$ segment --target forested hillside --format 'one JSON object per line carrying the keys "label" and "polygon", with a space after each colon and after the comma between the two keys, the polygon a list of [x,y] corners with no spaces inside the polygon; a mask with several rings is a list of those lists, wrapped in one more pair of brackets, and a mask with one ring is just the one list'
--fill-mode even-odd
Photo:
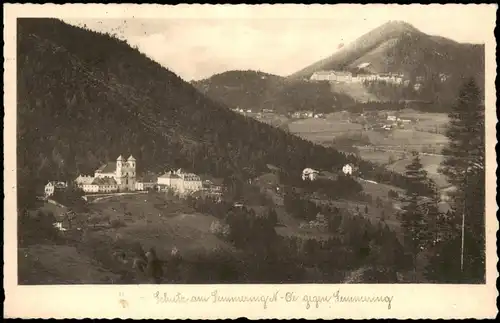
{"label": "forested hillside", "polygon": [[311,143],[267,125],[234,113],[205,97],[192,86],[124,42],[110,36],[75,27],[53,19],[18,19],[18,108],[18,144],[17,155],[19,183],[21,188],[56,178],[71,179],[79,173],[91,173],[103,162],[114,160],[121,154],[133,154],[138,161],[138,171],[146,170],[160,171],[168,167],[182,167],[197,172],[227,177],[232,176],[244,177],[251,176],[270,163],[280,166],[291,173],[298,172],[304,167],[330,168],[339,166],[346,161],[341,153]]}
{"label": "forested hillside", "polygon": [[342,105],[340,98],[340,94],[333,93],[328,83],[322,82],[310,82],[302,80],[289,80],[280,76],[249,70],[251,71],[230,71],[215,75],[209,78],[192,83],[201,91],[209,97],[230,107],[235,107],[260,111],[262,109],[271,109],[283,114],[296,111],[305,110],[313,110],[319,113],[327,113],[340,110]]}

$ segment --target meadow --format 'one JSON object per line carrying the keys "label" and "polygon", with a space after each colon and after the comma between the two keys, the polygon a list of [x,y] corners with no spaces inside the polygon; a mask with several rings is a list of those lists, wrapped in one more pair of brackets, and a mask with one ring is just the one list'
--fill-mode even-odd
{"label": "meadow", "polygon": [[307,140],[317,143],[322,144],[326,142],[330,142],[333,138],[351,133],[356,134],[362,130],[362,125],[332,118],[322,119],[310,118],[308,119],[304,119],[293,121],[288,125],[289,131]]}
{"label": "meadow", "polygon": [[[126,278],[130,283],[131,263],[132,259],[137,256],[137,246],[140,245],[145,251],[154,247],[160,259],[168,259],[174,247],[184,259],[189,261],[215,251],[234,251],[234,246],[220,239],[210,232],[210,227],[215,217],[195,212],[179,199],[156,193],[114,197],[87,204],[88,208],[87,212],[77,215],[78,219],[74,220],[73,228],[65,232],[60,232],[61,236],[60,242],[51,242],[26,245],[19,248],[19,271],[20,283],[27,284],[94,283],[98,284],[123,282]],[[60,221],[67,209],[46,203],[39,210],[54,214],[55,218]],[[125,264],[114,257],[122,253],[129,263]]]}
{"label": "meadow", "polygon": [[[438,172],[439,167],[444,158],[443,156],[435,155],[421,155],[420,157],[424,170],[426,170],[430,178],[435,181],[436,185],[440,188],[445,188],[449,186],[449,182],[447,181],[445,177]],[[402,159],[392,164],[385,166],[390,170],[400,173],[404,173],[408,164],[412,163],[410,159]]]}
{"label": "meadow", "polygon": [[210,233],[210,225],[216,219],[209,215],[199,214],[185,204],[182,200],[159,193],[151,193],[146,195],[117,197],[90,205],[92,211],[102,215],[108,216],[112,219],[122,219],[126,224],[122,227],[102,230],[99,234],[105,235],[115,240],[133,241],[133,243],[140,243],[145,249],[154,247],[160,257],[166,257],[175,246],[182,256],[186,256],[196,250],[211,250],[219,248],[226,249],[231,247]]}
{"label": "meadow", "polygon": [[418,120],[418,123],[416,127],[419,131],[444,134],[446,130],[447,126],[449,122],[449,118],[446,113],[442,113],[420,112],[415,110],[409,109],[405,109],[400,112],[400,118],[405,119],[411,119]]}
{"label": "meadow", "polygon": [[[394,129],[390,131],[380,130],[363,130],[361,125],[347,122],[349,113],[343,112],[332,113],[325,119],[305,119],[294,121],[289,124],[289,131],[299,136],[316,143],[335,147],[341,151],[345,150],[344,143],[339,147],[335,142],[341,139],[349,145],[355,146],[360,157],[366,160],[382,165],[386,165],[388,169],[401,173],[405,172],[405,168],[411,161],[411,151],[418,151],[422,153],[421,161],[425,169],[440,188],[448,186],[446,179],[438,172],[438,168],[443,158],[440,154],[443,148],[448,142],[448,138],[444,135],[449,119],[447,114],[441,113],[431,113],[421,112],[410,109],[404,109],[399,112],[400,119],[414,119],[416,124],[406,125],[404,129]],[[385,111],[390,114],[394,112]]]}

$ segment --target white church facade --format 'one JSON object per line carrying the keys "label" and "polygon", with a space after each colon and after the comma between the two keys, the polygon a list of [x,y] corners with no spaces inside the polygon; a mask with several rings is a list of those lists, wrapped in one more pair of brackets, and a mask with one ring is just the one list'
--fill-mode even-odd
{"label": "white church facade", "polygon": [[80,187],[86,193],[126,191],[136,191],[136,160],[132,155],[126,160],[120,155],[115,162],[110,162],[103,165],[96,170],[93,177],[91,176],[84,176],[80,175],[75,181],[78,187]]}

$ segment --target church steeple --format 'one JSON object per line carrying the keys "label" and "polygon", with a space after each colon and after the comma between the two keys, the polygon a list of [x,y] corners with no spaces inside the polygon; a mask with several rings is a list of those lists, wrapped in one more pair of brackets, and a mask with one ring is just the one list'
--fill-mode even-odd
{"label": "church steeple", "polygon": [[121,155],[117,158],[116,165],[116,175],[118,178],[122,177],[123,158]]}
{"label": "church steeple", "polygon": [[127,165],[132,168],[131,172],[132,171],[131,175],[135,177],[136,160],[131,154],[130,156],[127,160]]}

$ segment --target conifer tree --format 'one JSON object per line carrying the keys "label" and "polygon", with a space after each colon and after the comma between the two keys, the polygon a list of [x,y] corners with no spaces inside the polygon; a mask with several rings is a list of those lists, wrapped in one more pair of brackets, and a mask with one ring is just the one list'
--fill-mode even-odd
{"label": "conifer tree", "polygon": [[404,244],[406,251],[412,260],[412,266],[415,280],[417,265],[417,257],[427,246],[430,239],[429,216],[430,211],[429,204],[432,204],[432,199],[430,198],[432,187],[420,160],[418,153],[414,151],[412,162],[406,168],[405,174],[408,179],[406,194],[401,197],[402,207],[402,211],[400,218],[404,236]]}
{"label": "conifer tree", "polygon": [[[457,101],[449,115],[450,123],[447,132],[449,143],[447,148],[442,151],[447,156],[443,162],[440,171],[456,189],[451,198],[452,216],[451,221],[452,237],[442,242],[438,247],[435,256],[439,259],[433,259],[430,264],[439,265],[439,268],[427,268],[434,280],[442,281],[449,280],[449,276],[460,277],[461,282],[474,283],[484,282],[485,276],[485,185],[484,160],[485,156],[484,109],[481,92],[473,79],[469,79],[461,88]],[[451,251],[452,255],[448,255]]]}

